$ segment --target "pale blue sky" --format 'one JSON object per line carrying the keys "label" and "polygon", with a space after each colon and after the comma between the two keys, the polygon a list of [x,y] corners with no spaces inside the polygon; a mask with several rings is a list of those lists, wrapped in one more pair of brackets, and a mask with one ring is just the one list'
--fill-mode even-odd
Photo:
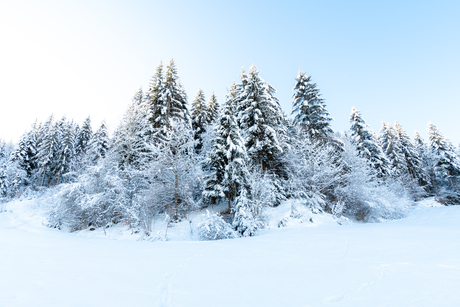
{"label": "pale blue sky", "polygon": [[0,1],[0,105],[0,138],[17,139],[36,118],[43,120],[53,112],[57,118],[65,115],[80,122],[89,114],[96,126],[104,117],[113,128],[118,122],[136,90],[141,86],[146,89],[159,61],[168,62],[172,56],[176,61],[180,77],[191,102],[199,86],[203,88],[207,97],[214,89],[221,103],[229,85],[237,79],[242,66],[247,68],[253,63],[259,68],[262,77],[278,90],[278,96],[286,113],[290,113],[293,82],[300,67],[308,73],[318,85],[325,99],[336,131],[348,129],[348,116],[353,106],[360,110],[368,124],[378,132],[382,121],[399,121],[412,137],[415,129],[425,136],[427,123],[431,120],[456,146],[460,140],[459,118],[460,112],[460,1],[141,1],[19,1]]}

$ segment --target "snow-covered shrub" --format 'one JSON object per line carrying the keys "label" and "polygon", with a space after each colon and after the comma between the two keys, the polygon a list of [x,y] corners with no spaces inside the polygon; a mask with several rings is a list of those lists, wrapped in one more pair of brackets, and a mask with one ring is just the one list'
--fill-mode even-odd
{"label": "snow-covered shrub", "polygon": [[234,214],[234,218],[232,224],[235,230],[243,236],[253,236],[257,230],[263,228],[264,224],[261,218],[262,208],[248,198],[246,189],[242,188],[239,195],[235,201]]}
{"label": "snow-covered shrub", "polygon": [[268,172],[262,172],[259,166],[253,166],[249,173],[248,180],[250,187],[251,193],[251,197],[252,201],[256,203],[261,207],[271,206],[275,206],[279,205],[282,201],[286,200],[285,193],[280,183],[279,178],[275,175]]}
{"label": "snow-covered shrub", "polygon": [[345,150],[342,155],[342,160],[345,165],[347,170],[344,176],[343,185],[339,185],[335,188],[334,193],[337,199],[343,206],[341,212],[347,217],[360,221],[368,222],[377,221],[384,218],[386,219],[399,218],[403,217],[407,211],[408,207],[413,203],[411,196],[400,180],[389,177],[384,180],[377,180],[375,171],[370,167],[366,160],[358,155],[356,149],[347,138],[343,138]]}
{"label": "snow-covered shrub", "polygon": [[207,212],[207,213],[202,220],[197,223],[196,230],[197,236],[202,240],[213,240],[230,239],[238,237],[237,233],[233,230],[230,224],[225,221],[218,215],[214,213]]}
{"label": "snow-covered shrub", "polygon": [[282,227],[286,227],[297,224],[307,222],[313,222],[312,217],[313,213],[310,206],[305,202],[305,199],[292,199],[291,202],[291,208],[289,216],[286,216],[278,222],[278,228]]}

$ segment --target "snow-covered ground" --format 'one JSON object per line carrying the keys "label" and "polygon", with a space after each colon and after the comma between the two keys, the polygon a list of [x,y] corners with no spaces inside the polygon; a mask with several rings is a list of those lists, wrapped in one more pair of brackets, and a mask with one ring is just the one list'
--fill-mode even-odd
{"label": "snow-covered ground", "polygon": [[[443,207],[427,201],[413,209],[408,218],[371,224],[338,222],[327,215],[311,215],[313,222],[293,223],[287,228],[277,228],[275,223],[289,212],[289,203],[268,211],[271,228],[260,232],[256,237],[208,242],[191,241],[190,226],[187,220],[168,229],[170,241],[137,241],[140,235],[133,235],[124,227],[110,228],[106,237],[102,231],[69,233],[44,227],[33,201],[9,203],[7,213],[0,213],[0,306],[255,306],[460,306],[460,206]],[[156,228],[161,232],[164,226],[159,223]]]}

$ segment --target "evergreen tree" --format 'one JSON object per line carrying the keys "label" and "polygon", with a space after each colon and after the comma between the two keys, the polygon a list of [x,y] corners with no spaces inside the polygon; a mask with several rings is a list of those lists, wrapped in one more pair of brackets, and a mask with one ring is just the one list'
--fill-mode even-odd
{"label": "evergreen tree", "polygon": [[115,132],[113,140],[113,150],[116,155],[121,169],[126,170],[130,168],[130,167],[141,168],[145,167],[151,156],[151,152],[149,142],[149,136],[151,135],[152,129],[149,119],[150,107],[145,103],[138,104],[136,100],[134,99],[125,114],[122,122]]}
{"label": "evergreen tree", "polygon": [[414,140],[414,148],[417,154],[420,158],[421,164],[421,176],[419,180],[419,186],[425,186],[434,192],[434,187],[430,184],[433,183],[431,179],[435,177],[432,165],[431,156],[430,151],[418,131],[415,131]]}
{"label": "evergreen tree", "polygon": [[232,224],[235,230],[243,236],[253,236],[257,230],[263,226],[263,224],[260,218],[262,208],[254,205],[254,203],[250,198],[248,189],[243,185],[240,189],[239,196],[235,199],[234,216]]}
{"label": "evergreen tree", "polygon": [[225,197],[227,198],[229,212],[231,209],[231,202],[238,196],[241,186],[247,184],[247,170],[245,162],[247,158],[243,140],[240,134],[239,128],[231,104],[230,94],[226,103],[223,107],[215,127],[216,135],[212,150],[208,154],[205,164],[208,166],[210,174],[205,177],[203,196],[208,199],[214,200]]}
{"label": "evergreen tree", "polygon": [[460,175],[460,159],[455,152],[455,150],[450,141],[446,139],[436,126],[429,122],[428,127],[428,133],[429,145],[431,150],[436,157],[436,162],[435,160],[434,166],[436,174],[440,181],[447,180],[452,190],[454,189],[457,179]]}
{"label": "evergreen tree", "polygon": [[160,93],[161,97],[161,117],[164,117],[164,121],[169,130],[172,121],[182,121],[186,124],[190,124],[190,115],[187,106],[187,97],[178,77],[176,65],[172,58],[170,62],[166,68],[166,72],[165,76],[164,85],[161,89]]}
{"label": "evergreen tree", "polygon": [[333,131],[330,126],[332,119],[326,109],[326,106],[323,99],[320,94],[316,84],[311,81],[311,77],[307,75],[300,69],[296,79],[296,83],[293,89],[294,92],[293,97],[293,107],[292,114],[295,114],[295,123],[300,124],[304,127],[311,141],[321,141],[332,137]]}
{"label": "evergreen tree", "polygon": [[211,123],[216,121],[219,115],[219,104],[217,100],[216,96],[214,92],[213,91],[209,99],[207,108],[208,110],[208,115],[210,124]]}
{"label": "evergreen tree", "polygon": [[416,180],[420,183],[426,176],[423,169],[422,165],[422,161],[420,156],[414,145],[411,141],[408,135],[401,125],[396,121],[395,124],[395,129],[398,136],[401,147],[402,152],[405,160],[406,166],[412,178]]}
{"label": "evergreen tree", "polygon": [[93,134],[91,139],[88,145],[88,157],[90,164],[94,164],[100,159],[105,157],[109,149],[109,141],[110,143],[108,131],[105,121],[103,121],[99,129]]}
{"label": "evergreen tree", "polygon": [[19,167],[27,173],[27,179],[26,184],[29,184],[28,180],[31,180],[37,168],[37,151],[36,132],[33,125],[32,130],[24,134],[21,138],[18,144],[15,149],[11,154],[10,158],[10,162],[17,163]]}
{"label": "evergreen tree", "polygon": [[75,154],[80,157],[87,153],[89,141],[91,140],[93,132],[92,130],[90,117],[88,116],[83,123],[81,128],[79,129],[78,130],[76,138],[75,150]]}
{"label": "evergreen tree", "polygon": [[39,185],[49,185],[54,177],[55,164],[56,156],[59,149],[59,141],[60,143],[59,135],[58,126],[54,125],[54,118],[52,114],[41,128],[39,134],[40,138],[39,146],[37,156],[38,164],[40,181]]}
{"label": "evergreen tree", "polygon": [[380,143],[385,154],[389,161],[395,176],[402,176],[408,172],[407,166],[398,134],[391,124],[383,122],[382,125],[380,139]]}
{"label": "evergreen tree", "polygon": [[164,80],[163,65],[161,61],[158,67],[157,67],[155,75],[151,79],[149,90],[146,94],[146,99],[151,111],[151,115],[150,122],[153,128],[154,134],[161,138],[162,134],[164,134],[163,128],[166,129],[167,124],[165,115],[164,117],[161,111],[165,109],[164,108],[165,103],[162,99],[162,91],[164,87]]}
{"label": "evergreen tree", "polygon": [[259,164],[264,171],[281,153],[282,149],[278,141],[277,131],[279,131],[279,126],[284,116],[280,112],[279,103],[274,99],[269,87],[259,76],[259,72],[253,64],[249,71],[249,75],[242,80],[242,90],[237,98],[240,117],[240,124],[244,136],[246,149],[249,156],[254,164]]}
{"label": "evergreen tree", "polygon": [[391,173],[389,168],[390,162],[386,157],[374,133],[365,122],[361,115],[361,112],[357,110],[353,107],[350,117],[350,136],[352,143],[356,146],[359,156],[365,158],[369,163],[372,169],[375,171],[378,178],[383,178]]}
{"label": "evergreen tree", "polygon": [[[7,170],[7,166],[8,165],[4,164],[0,166],[0,209],[1,209],[1,205],[4,201],[6,198],[8,194],[8,185]],[[2,210],[0,210],[0,214],[2,211]]]}
{"label": "evergreen tree", "polygon": [[207,126],[210,122],[210,120],[203,90],[199,87],[195,100],[193,101],[191,111],[192,127],[194,134],[194,138],[196,141],[195,150],[200,151],[202,147],[202,135],[205,131]]}

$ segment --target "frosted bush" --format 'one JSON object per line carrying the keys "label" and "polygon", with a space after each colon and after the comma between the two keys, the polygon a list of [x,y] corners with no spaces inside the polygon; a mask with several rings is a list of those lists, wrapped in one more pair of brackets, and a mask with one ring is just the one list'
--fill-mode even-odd
{"label": "frosted bush", "polygon": [[224,221],[221,217],[214,213],[207,212],[207,213],[201,221],[197,224],[196,228],[196,232],[200,240],[213,240],[230,239],[238,237],[237,233],[233,230],[230,224]]}

